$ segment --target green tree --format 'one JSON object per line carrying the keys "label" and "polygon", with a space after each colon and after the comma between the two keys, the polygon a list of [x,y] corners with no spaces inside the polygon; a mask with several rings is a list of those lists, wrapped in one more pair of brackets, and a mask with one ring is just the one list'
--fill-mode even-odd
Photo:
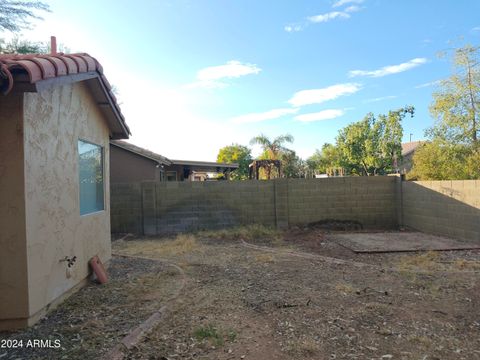
{"label": "green tree", "polygon": [[340,165],[349,169],[349,172],[354,174],[373,175],[390,173],[395,171],[394,165],[396,160],[401,158],[401,142],[403,134],[402,121],[407,114],[414,115],[414,107],[408,106],[394,111],[389,111],[388,115],[380,114],[377,118],[371,113],[367,114],[363,120],[351,124],[340,130],[336,140],[337,147],[340,154]]}
{"label": "green tree", "polygon": [[42,19],[36,14],[36,10],[46,11],[50,11],[48,4],[40,1],[31,0],[27,1],[23,0],[0,0],[0,31],[6,30],[14,32],[17,32],[28,27],[30,23],[29,19]]}
{"label": "green tree", "polygon": [[295,151],[286,149],[288,150],[282,152],[281,156],[282,168],[282,172],[285,177],[290,178],[305,178],[308,170],[307,163],[298,156],[297,156]]}
{"label": "green tree", "polygon": [[446,180],[469,179],[480,179],[480,151],[472,146],[461,144],[456,144],[439,139],[427,143],[417,150],[413,157],[414,166],[412,170],[408,175],[408,179],[413,180]]}
{"label": "green tree", "polygon": [[222,163],[239,163],[239,168],[231,174],[231,179],[238,180],[243,180],[248,179],[249,169],[249,164],[252,162],[251,149],[245,146],[237,144],[231,144],[233,145],[226,146],[220,149],[217,158],[217,162]]}
{"label": "green tree", "polygon": [[316,149],[313,155],[310,156],[306,161],[307,168],[311,171],[316,173],[318,172],[322,172],[323,168],[322,160],[323,160],[321,151],[317,149]]}
{"label": "green tree", "polygon": [[294,139],[292,135],[288,134],[279,136],[272,140],[271,140],[266,136],[262,134],[251,139],[250,144],[253,145],[257,144],[261,146],[263,151],[262,157],[265,159],[274,160],[279,160],[282,153],[288,150],[284,145],[286,143],[293,143]]}
{"label": "green tree", "polygon": [[[271,140],[265,135],[262,134],[251,139],[250,144],[253,145],[257,144],[261,146],[263,152],[260,159],[271,160],[282,160],[282,154],[292,151],[284,146],[285,143],[293,143],[294,139],[292,135],[289,134],[281,135]],[[273,168],[270,166],[265,169],[267,179],[271,178]]]}
{"label": "green tree", "polygon": [[307,159],[306,163],[309,170],[314,172],[316,174],[325,174],[334,175],[339,173],[343,173],[349,167],[348,162],[344,161],[340,152],[339,148],[332,144],[325,143],[320,151],[318,148],[311,157]]}
{"label": "green tree", "polygon": [[23,39],[15,35],[9,42],[6,42],[2,39],[0,39],[0,54],[43,54],[49,52],[49,47],[41,42],[35,42]]}
{"label": "green tree", "polygon": [[352,173],[352,169],[350,165],[343,157],[341,152],[339,148],[333,144],[325,143],[322,148],[322,152],[324,171],[321,173],[326,173],[331,176],[339,174],[345,174],[346,170],[350,174]]}
{"label": "green tree", "polygon": [[480,179],[480,144],[479,139],[480,79],[479,56],[480,47],[468,45],[454,50],[452,55],[453,73],[450,77],[441,82],[438,90],[433,93],[433,99],[430,109],[431,114],[435,119],[435,124],[425,132],[431,141],[416,152],[413,158],[413,167],[409,178],[423,180],[466,179]]}
{"label": "green tree", "polygon": [[435,125],[426,132],[431,138],[439,139],[450,142],[454,144],[472,144],[478,147],[478,139],[480,128],[479,124],[480,98],[480,82],[479,51],[480,47],[467,46],[454,50],[452,62],[453,62],[453,74],[448,78],[440,82],[440,90],[433,93],[433,102],[430,107],[430,111],[432,115],[436,120]]}
{"label": "green tree", "polygon": [[372,151],[375,147],[377,139],[374,135],[372,127],[374,123],[374,118],[373,114],[369,114],[362,120],[351,124],[340,130],[336,139],[336,143],[342,159],[354,169],[363,169],[364,175],[369,175],[370,169],[373,165],[372,163],[373,155]]}

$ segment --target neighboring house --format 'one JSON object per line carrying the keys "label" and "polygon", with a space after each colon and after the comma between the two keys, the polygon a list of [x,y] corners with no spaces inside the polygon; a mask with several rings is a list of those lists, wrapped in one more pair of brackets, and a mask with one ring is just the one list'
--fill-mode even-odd
{"label": "neighboring house", "polygon": [[189,161],[181,160],[171,160],[161,155],[157,154],[124,141],[110,141],[111,183],[129,183],[145,181],[205,181],[209,179],[208,173],[218,173],[225,174],[227,179],[230,172],[238,168],[238,164],[228,164],[212,162]]}
{"label": "neighboring house", "polygon": [[111,179],[111,183],[128,183],[144,181],[162,181],[165,177],[164,166],[173,164],[170,160],[162,156],[124,141],[114,140],[110,142],[110,161],[111,165],[110,169]]}
{"label": "neighboring house", "polygon": [[411,169],[413,164],[413,157],[415,153],[415,152],[421,145],[425,143],[425,141],[416,141],[412,142],[402,143],[402,160],[398,162],[397,169],[398,167],[400,174],[404,174],[408,173]]}
{"label": "neighboring house", "polygon": [[207,174],[224,174],[225,179],[229,179],[229,173],[239,168],[239,163],[229,163],[231,164],[199,161],[179,160],[171,160],[172,164],[165,167],[166,181],[205,181],[209,179]]}
{"label": "neighboring house", "polygon": [[48,55],[0,55],[0,211],[0,329],[12,329],[33,324],[50,308],[85,283],[89,273],[88,261],[97,254],[104,263],[111,259],[109,188],[109,139],[129,138],[129,131],[100,64],[88,54],[54,54]]}

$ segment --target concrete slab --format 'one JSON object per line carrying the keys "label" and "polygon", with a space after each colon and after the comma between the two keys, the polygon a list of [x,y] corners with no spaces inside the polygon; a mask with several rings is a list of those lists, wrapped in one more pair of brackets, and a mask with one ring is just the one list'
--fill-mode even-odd
{"label": "concrete slab", "polygon": [[373,253],[396,252],[426,251],[430,250],[434,251],[461,250],[480,249],[480,244],[470,243],[454,239],[417,232],[381,232],[379,233],[360,233],[330,234],[329,236],[332,240],[357,253]]}

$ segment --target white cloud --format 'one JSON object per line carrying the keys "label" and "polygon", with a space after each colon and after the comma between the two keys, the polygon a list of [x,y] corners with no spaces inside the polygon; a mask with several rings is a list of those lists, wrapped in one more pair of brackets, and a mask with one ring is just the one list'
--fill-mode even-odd
{"label": "white cloud", "polygon": [[301,122],[310,122],[326,120],[333,119],[344,115],[344,110],[338,109],[329,109],[314,113],[312,113],[304,114],[296,116],[294,119]]}
{"label": "white cloud", "polygon": [[297,32],[303,30],[303,26],[298,24],[292,24],[285,26],[284,29],[287,32]]}
{"label": "white cloud", "polygon": [[341,96],[348,95],[355,93],[361,89],[361,85],[356,83],[347,83],[343,84],[338,84],[327,87],[326,88],[318,89],[303,90],[295,93],[291,99],[287,102],[296,107],[312,104],[319,104],[331,100],[333,100]]}
{"label": "white cloud", "polygon": [[377,102],[385,100],[394,99],[398,97],[399,96],[391,95],[389,96],[379,97],[365,100],[364,103],[368,103]]}
{"label": "white cloud", "polygon": [[420,88],[424,88],[437,85],[442,81],[439,80],[434,81],[425,83],[416,86],[414,87],[418,89]]}
{"label": "white cloud", "polygon": [[332,12],[331,12],[314,16],[308,17],[308,20],[313,23],[318,23],[327,22],[334,19],[338,18],[342,18],[346,19],[351,17],[350,16],[349,14],[345,12],[334,11]]}
{"label": "white cloud", "polygon": [[208,88],[220,88],[225,87],[228,85],[220,80],[236,78],[248,75],[260,73],[261,69],[255,64],[243,63],[239,61],[233,60],[223,65],[207,67],[198,71],[196,76],[197,80],[196,82],[186,85],[187,88],[195,88],[199,87]]}
{"label": "white cloud", "polygon": [[262,70],[254,64],[244,64],[239,61],[234,60],[228,62],[224,65],[207,67],[197,72],[197,79],[201,81],[208,81],[217,80],[225,78],[236,78],[247,75],[252,74],[257,74]]}
{"label": "white cloud", "polygon": [[266,112],[256,113],[247,114],[232,118],[231,122],[239,124],[246,123],[252,123],[259,122],[276,119],[284,116],[297,113],[299,109],[297,108],[282,108],[278,109],[274,109]]}
{"label": "white cloud", "polygon": [[475,26],[477,27],[474,27],[470,30],[473,32],[480,32],[480,26]]}
{"label": "white cloud", "polygon": [[[198,102],[208,100],[209,96],[205,94],[193,94],[184,90],[162,85],[151,79],[141,77],[136,74],[128,74],[128,68],[124,68],[116,77],[110,77],[118,87],[123,102],[122,109],[128,124],[132,131],[132,136],[128,141],[134,144],[145,148],[172,159],[215,161],[219,149],[233,142],[247,143],[251,136],[245,133],[246,129],[236,128],[222,120],[198,114],[195,109]],[[213,129],[223,136],[210,136]],[[159,134],[167,135],[159,138]]]}
{"label": "white cloud", "polygon": [[296,32],[301,31],[309,25],[309,23],[322,23],[330,21],[336,19],[348,19],[351,17],[350,13],[357,12],[361,10],[362,8],[356,4],[362,4],[364,0],[339,0],[334,3],[332,7],[336,8],[345,5],[354,4],[347,7],[341,11],[333,11],[322,14],[307,17],[307,22],[300,24],[290,24],[285,26],[284,29],[287,32]]}
{"label": "white cloud", "polygon": [[426,63],[428,59],[424,58],[415,58],[411,60],[397,65],[392,65],[386,66],[376,70],[366,71],[368,70],[353,70],[348,73],[350,77],[364,76],[373,77],[381,77],[406,71]]}
{"label": "white cloud", "polygon": [[353,6],[350,6],[344,9],[344,11],[348,13],[357,12],[361,10],[362,8],[356,5],[351,5]]}
{"label": "white cloud", "polygon": [[331,6],[334,8],[349,4],[360,4],[364,2],[364,0],[338,0]]}

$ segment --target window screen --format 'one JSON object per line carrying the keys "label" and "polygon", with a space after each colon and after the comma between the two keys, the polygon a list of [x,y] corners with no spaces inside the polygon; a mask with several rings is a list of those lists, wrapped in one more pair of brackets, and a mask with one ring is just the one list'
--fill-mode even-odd
{"label": "window screen", "polygon": [[104,187],[103,164],[103,147],[80,140],[78,142],[79,164],[79,187],[80,209],[80,214],[82,215],[104,210]]}

